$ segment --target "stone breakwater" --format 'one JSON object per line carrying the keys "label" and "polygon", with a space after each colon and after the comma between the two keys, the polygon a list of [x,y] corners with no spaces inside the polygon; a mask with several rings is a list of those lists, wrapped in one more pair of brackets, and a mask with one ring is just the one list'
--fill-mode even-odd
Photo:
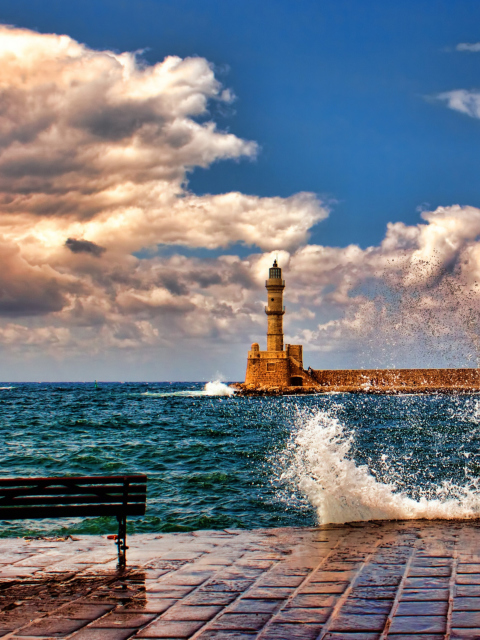
{"label": "stone breakwater", "polygon": [[0,634],[5,638],[71,638],[77,640],[125,640],[129,638],[192,638],[204,640],[325,640],[405,638],[456,639],[480,637],[480,523],[473,521],[385,521],[309,528],[207,531],[162,535],[130,535],[127,569],[117,571],[114,543],[99,536],[82,536],[75,539],[0,539]]}
{"label": "stone breakwater", "polygon": [[297,386],[277,384],[259,384],[237,383],[232,385],[239,395],[278,395],[324,393],[332,392],[345,393],[393,394],[406,393],[473,393],[480,392],[480,369],[412,369],[318,370],[310,369],[303,372],[302,384]]}

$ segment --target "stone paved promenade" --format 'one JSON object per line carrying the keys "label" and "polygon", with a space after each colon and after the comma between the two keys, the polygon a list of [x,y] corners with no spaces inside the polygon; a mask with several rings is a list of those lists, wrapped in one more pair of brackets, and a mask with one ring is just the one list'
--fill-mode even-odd
{"label": "stone paved promenade", "polygon": [[0,635],[4,638],[34,639],[67,637],[77,640],[123,640],[127,638],[196,638],[204,640],[324,638],[329,639],[371,640],[381,638],[437,640],[444,638],[480,638],[480,522],[409,522],[349,525],[314,529],[282,529],[129,536],[128,568],[122,573],[117,572],[114,542],[105,538],[85,536],[67,541],[0,539]]}

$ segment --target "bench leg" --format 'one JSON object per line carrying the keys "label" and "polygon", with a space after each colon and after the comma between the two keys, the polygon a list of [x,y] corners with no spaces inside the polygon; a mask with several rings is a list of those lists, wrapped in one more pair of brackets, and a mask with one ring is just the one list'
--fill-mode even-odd
{"label": "bench leg", "polygon": [[125,567],[126,563],[126,551],[128,548],[126,545],[126,516],[117,516],[117,518],[119,525],[117,541],[118,551],[118,563],[120,567]]}

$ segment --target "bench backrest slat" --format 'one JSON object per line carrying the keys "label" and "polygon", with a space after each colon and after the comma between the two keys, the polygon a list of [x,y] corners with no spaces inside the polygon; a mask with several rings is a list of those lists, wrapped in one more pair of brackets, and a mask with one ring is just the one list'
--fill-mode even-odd
{"label": "bench backrest slat", "polygon": [[89,517],[116,516],[120,514],[129,516],[145,514],[145,504],[135,504],[129,505],[125,512],[122,512],[122,507],[118,505],[96,505],[72,506],[61,506],[27,507],[21,508],[11,507],[5,507],[0,510],[0,520],[30,519],[43,518],[77,517],[82,516]]}
{"label": "bench backrest slat", "polygon": [[93,476],[50,478],[12,478],[0,479],[0,519],[6,520],[13,519],[103,515],[144,515],[146,506],[146,475],[136,475],[110,476]]}
{"label": "bench backrest slat", "polygon": [[61,485],[67,486],[71,485],[96,484],[106,485],[109,484],[122,484],[127,477],[130,483],[147,483],[147,476],[143,474],[137,475],[96,476],[78,476],[56,477],[16,478],[0,478],[0,487],[38,485],[36,486]]}
{"label": "bench backrest slat", "polygon": [[[106,497],[105,500],[101,500],[96,496],[87,496],[64,496],[20,497],[0,499],[0,509],[7,506],[45,505],[58,504],[68,504],[72,505],[77,504],[115,504],[124,505],[124,500],[123,495],[111,496]],[[128,495],[127,505],[145,503],[145,495],[132,496]]]}
{"label": "bench backrest slat", "polygon": [[[100,497],[104,496],[107,498],[111,495],[123,495],[124,488],[123,485],[114,485],[106,487],[99,485],[90,485],[92,486],[74,487],[24,487],[16,488],[10,487],[6,489],[0,487],[0,501],[2,497],[29,496],[51,496],[74,495],[96,495]],[[128,495],[146,495],[146,484],[141,485],[129,485]]]}

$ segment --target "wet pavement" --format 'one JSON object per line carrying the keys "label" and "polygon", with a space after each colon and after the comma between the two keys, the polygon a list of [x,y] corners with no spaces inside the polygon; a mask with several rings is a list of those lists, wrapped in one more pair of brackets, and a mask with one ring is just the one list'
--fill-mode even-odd
{"label": "wet pavement", "polygon": [[77,640],[124,640],[128,638],[196,638],[204,640],[232,640],[331,639],[374,640],[382,638],[437,640],[448,638],[480,638],[480,522],[407,521],[345,525],[306,529],[297,528],[244,531],[200,531],[195,533],[130,535],[126,571],[117,570],[115,542],[102,537],[86,536],[65,540],[0,539],[0,637],[27,640],[46,638],[73,638]]}

